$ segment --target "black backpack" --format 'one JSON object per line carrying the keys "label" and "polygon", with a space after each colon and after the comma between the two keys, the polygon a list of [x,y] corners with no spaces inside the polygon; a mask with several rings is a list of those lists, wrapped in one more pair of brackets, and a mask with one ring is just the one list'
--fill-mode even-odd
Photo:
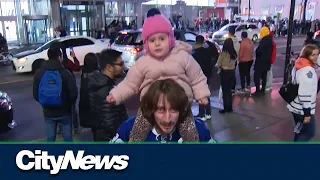
{"label": "black backpack", "polygon": [[291,103],[298,95],[299,84],[296,83],[296,71],[295,69],[294,81],[295,79],[294,83],[291,78],[289,79],[288,83],[282,86],[279,91],[280,96],[288,103]]}

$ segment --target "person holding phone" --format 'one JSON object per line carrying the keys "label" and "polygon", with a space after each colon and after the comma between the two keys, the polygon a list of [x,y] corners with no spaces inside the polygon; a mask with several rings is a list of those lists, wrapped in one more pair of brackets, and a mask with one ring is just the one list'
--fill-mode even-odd
{"label": "person holding phone", "polygon": [[[66,45],[60,42],[58,42],[52,46],[57,46],[61,48],[63,56],[63,60],[62,63],[65,69],[66,69],[71,73],[74,78],[75,82],[76,81],[75,77],[74,72],[78,72],[81,71],[81,68],[79,60],[77,58],[73,49],[73,47],[69,47],[70,49],[70,55],[73,59],[73,61],[68,58],[66,50],[67,49]],[[79,131],[78,113],[77,112],[76,107],[74,104],[72,107],[72,112],[73,128],[75,133],[77,134]],[[61,132],[61,128],[59,126],[58,131],[59,134]]]}

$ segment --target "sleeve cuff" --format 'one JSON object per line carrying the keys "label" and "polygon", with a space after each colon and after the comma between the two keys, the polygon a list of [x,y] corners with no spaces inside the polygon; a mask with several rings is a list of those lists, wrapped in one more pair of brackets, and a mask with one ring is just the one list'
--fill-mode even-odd
{"label": "sleeve cuff", "polygon": [[305,118],[306,117],[312,116],[311,115],[311,108],[303,108]]}

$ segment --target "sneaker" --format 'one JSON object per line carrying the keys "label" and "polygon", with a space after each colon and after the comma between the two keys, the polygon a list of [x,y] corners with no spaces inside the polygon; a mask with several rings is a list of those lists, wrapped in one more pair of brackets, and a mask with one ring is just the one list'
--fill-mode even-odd
{"label": "sneaker", "polygon": [[265,91],[267,91],[267,92],[272,90],[272,87],[268,88],[266,88]]}
{"label": "sneaker", "polygon": [[210,115],[205,115],[205,117],[207,120],[211,120],[212,116]]}
{"label": "sneaker", "polygon": [[206,121],[208,119],[205,117],[200,117],[202,118],[198,118],[201,119],[202,121]]}
{"label": "sneaker", "polygon": [[244,89],[240,89],[236,91],[238,92],[236,93],[242,94],[246,93],[246,90]]}
{"label": "sneaker", "polygon": [[248,85],[245,89],[245,91],[250,92],[251,92],[251,87],[249,86]]}

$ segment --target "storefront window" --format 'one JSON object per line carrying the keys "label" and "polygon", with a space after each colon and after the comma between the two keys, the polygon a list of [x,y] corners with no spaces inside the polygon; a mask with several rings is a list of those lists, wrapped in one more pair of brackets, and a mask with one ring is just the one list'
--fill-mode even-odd
{"label": "storefront window", "polygon": [[113,14],[112,3],[113,2],[105,2],[105,12],[108,16],[109,15]]}
{"label": "storefront window", "polygon": [[262,15],[269,15],[269,7],[265,7],[261,9],[262,11]]}
{"label": "storefront window", "polygon": [[28,15],[29,13],[29,5],[28,0],[22,0],[20,1],[21,15]]}
{"label": "storefront window", "polygon": [[134,15],[134,3],[129,2],[125,2],[124,5],[125,15]]}
{"label": "storefront window", "polygon": [[16,14],[15,10],[15,6],[14,1],[1,1],[1,15],[4,16],[15,16]]}
{"label": "storefront window", "polygon": [[112,14],[114,15],[118,15],[119,10],[118,9],[118,2],[112,2],[112,6],[113,12]]}
{"label": "storefront window", "polygon": [[37,0],[39,1],[34,1],[34,2],[33,5],[34,3],[33,9],[34,7],[34,15],[48,15],[49,10],[48,7],[48,0]]}

